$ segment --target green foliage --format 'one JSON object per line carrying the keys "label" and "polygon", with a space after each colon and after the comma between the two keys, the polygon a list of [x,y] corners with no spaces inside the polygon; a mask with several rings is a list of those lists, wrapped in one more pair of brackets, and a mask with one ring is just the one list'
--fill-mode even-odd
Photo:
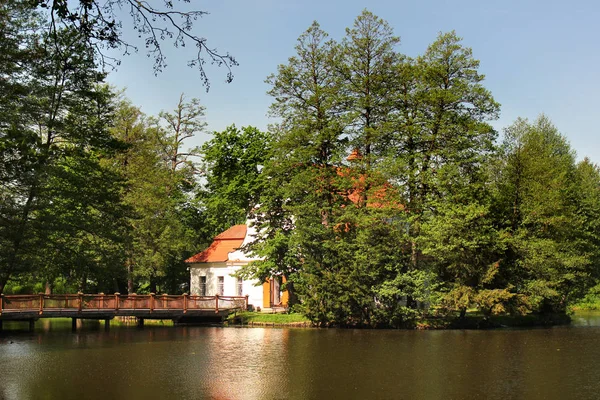
{"label": "green foliage", "polygon": [[203,144],[200,151],[203,158],[202,172],[206,182],[204,186],[198,193],[197,198],[206,217],[204,221],[209,239],[233,225],[244,223],[249,212],[258,202],[262,185],[261,172],[263,167],[270,156],[270,138],[264,133],[253,127],[244,127],[240,130],[231,124],[225,131],[213,133],[213,138]]}
{"label": "green foliage", "polygon": [[121,249],[119,232],[126,209],[120,206],[118,197],[123,181],[101,165],[101,160],[119,150],[120,145],[107,131],[113,112],[111,105],[112,92],[102,85],[104,76],[96,71],[94,57],[79,34],[68,29],[58,31],[51,39],[39,31],[42,20],[26,3],[15,2],[15,10],[9,12],[6,4],[0,5],[3,30],[8,36],[0,38],[0,43],[7,48],[2,65],[3,84],[7,89],[0,117],[1,183],[0,192],[3,200],[0,204],[1,225],[0,232],[0,293],[10,277],[36,276],[50,282],[59,277],[70,277],[82,289],[90,285],[101,288],[112,287],[117,277],[95,267],[112,263],[120,258]]}
{"label": "green foliage", "polygon": [[440,303],[440,294],[441,284],[433,273],[421,270],[410,270],[403,273],[399,273],[392,279],[384,281],[376,293],[378,303],[375,309],[375,318],[378,323],[384,326],[390,326],[395,327],[404,326],[418,318],[425,316],[430,307]]}
{"label": "green foliage", "polygon": [[596,285],[589,289],[583,298],[578,301],[572,305],[572,309],[577,311],[582,310],[590,310],[588,311],[596,310],[600,310],[600,285]]}
{"label": "green foliage", "polygon": [[236,323],[237,320],[242,324],[249,324],[253,323],[262,324],[279,324],[283,325],[290,324],[292,325],[300,323],[309,323],[308,319],[302,315],[297,313],[286,313],[270,314],[258,312],[245,312],[229,316],[229,321]]}
{"label": "green foliage", "polygon": [[144,117],[138,109],[125,101],[120,102],[112,131],[114,136],[126,143],[127,148],[110,162],[114,169],[127,179],[127,186],[122,195],[122,202],[133,210],[133,215],[127,221],[130,232],[125,262],[127,271],[129,292],[165,292],[176,293],[184,291],[188,273],[182,260],[193,250],[193,233],[194,213],[190,195],[196,184],[195,177],[196,166],[191,157],[197,155],[197,151],[184,149],[185,141],[203,129],[205,124],[201,120],[204,114],[204,109],[195,98],[186,104],[182,95],[174,113],[161,112],[158,120]]}
{"label": "green foliage", "polygon": [[498,224],[504,235],[506,247],[500,266],[501,279],[514,285],[516,292],[526,296],[531,311],[564,311],[568,304],[580,296],[593,269],[590,247],[594,243],[586,233],[586,222],[578,208],[580,199],[574,153],[564,138],[545,116],[541,116],[533,124],[521,119],[507,129],[501,155],[502,159],[495,178],[495,196]]}
{"label": "green foliage", "polygon": [[260,207],[254,214],[260,237],[250,248],[263,259],[246,268],[244,275],[263,279],[274,274],[285,276],[301,311],[317,325],[402,326],[424,316],[430,309],[464,317],[468,309],[477,308],[485,318],[507,314],[520,315],[532,312],[561,312],[590,285],[590,277],[597,276],[597,252],[598,169],[587,160],[576,167],[570,147],[543,116],[532,126],[521,120],[507,130],[505,142],[500,148],[495,146],[496,133],[488,122],[498,117],[499,105],[482,83],[478,60],[454,32],[440,34],[422,56],[412,59],[396,51],[399,40],[385,21],[365,10],[339,43],[329,40],[316,22],[297,40],[296,55],[267,79],[274,101],[270,112],[282,121],[271,129],[273,156],[265,165]]}
{"label": "green foliage", "polygon": [[597,304],[600,260],[600,168],[587,159],[578,163],[567,141],[544,115],[533,122],[520,119],[506,129],[502,144],[495,145],[496,133],[488,121],[498,118],[499,106],[484,85],[478,62],[455,32],[441,33],[420,57],[410,58],[396,51],[399,41],[386,21],[364,10],[340,42],[332,41],[315,21],[298,39],[295,55],[266,79],[274,101],[269,112],[279,120],[266,134],[252,127],[228,127],[199,148],[186,149],[187,141],[205,129],[204,108],[197,99],[186,100],[182,94],[174,111],[148,117],[103,84],[104,75],[98,72],[98,54],[88,40],[120,44],[118,31],[106,30],[107,37],[97,36],[98,21],[81,19],[60,30],[73,12],[60,2],[50,11],[61,18],[50,36],[43,33],[44,18],[23,1],[0,5],[0,193],[0,292],[15,293],[42,291],[53,285],[56,291],[105,291],[184,292],[189,274],[183,260],[221,231],[250,217],[258,236],[248,248],[258,259],[240,272],[243,277],[284,279],[292,307],[318,326],[414,326],[433,315],[459,316],[459,325],[468,323],[467,310],[477,311],[477,324],[489,324],[507,316],[556,315],[579,301],[582,308]]}

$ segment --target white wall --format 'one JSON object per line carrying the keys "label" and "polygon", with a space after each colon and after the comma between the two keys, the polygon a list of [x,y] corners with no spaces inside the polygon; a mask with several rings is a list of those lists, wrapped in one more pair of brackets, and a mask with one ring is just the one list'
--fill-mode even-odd
{"label": "white wall", "polygon": [[[190,264],[190,274],[191,280],[190,284],[191,294],[197,295],[200,294],[200,276],[206,276],[206,296],[214,296],[217,292],[218,276],[224,276],[224,295],[229,296],[237,296],[237,278],[232,275],[242,267],[239,265],[228,265],[224,262],[216,262],[214,263]],[[257,280],[248,281],[244,280],[242,284],[242,295],[249,295],[249,304],[253,305],[256,307],[262,307],[262,300],[263,294],[262,289],[262,285],[256,286]]]}

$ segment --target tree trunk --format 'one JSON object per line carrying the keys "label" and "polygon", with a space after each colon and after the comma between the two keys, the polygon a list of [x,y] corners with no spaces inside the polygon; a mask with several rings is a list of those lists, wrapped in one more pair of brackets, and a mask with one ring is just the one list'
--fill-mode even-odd
{"label": "tree trunk", "polygon": [[49,295],[52,294],[52,285],[50,281],[46,281],[45,286],[45,295]]}
{"label": "tree trunk", "polygon": [[288,308],[292,307],[294,305],[299,304],[299,300],[297,294],[296,294],[293,282],[292,282],[288,280],[286,283],[286,289],[288,293]]}
{"label": "tree trunk", "polygon": [[83,275],[80,282],[79,292],[84,293],[86,292],[87,288],[87,273]]}
{"label": "tree trunk", "polygon": [[413,240],[411,240],[411,264],[412,268],[416,270],[418,266],[418,258],[417,243]]}
{"label": "tree trunk", "polygon": [[157,285],[156,281],[152,278],[151,279],[149,288],[151,293],[157,293]]}
{"label": "tree trunk", "polygon": [[130,294],[134,293],[134,286],[133,275],[134,269],[132,260],[128,257],[126,261],[127,275],[127,290],[128,294]]}
{"label": "tree trunk", "polygon": [[417,303],[412,296],[406,296],[406,307],[412,309],[416,309],[417,307]]}
{"label": "tree trunk", "polygon": [[5,286],[8,280],[8,276],[6,276],[0,275],[0,293],[1,295],[4,291]]}

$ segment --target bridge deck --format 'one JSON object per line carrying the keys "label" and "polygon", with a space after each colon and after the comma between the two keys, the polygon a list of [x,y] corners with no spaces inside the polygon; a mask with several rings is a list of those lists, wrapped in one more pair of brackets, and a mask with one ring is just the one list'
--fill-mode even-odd
{"label": "bridge deck", "polygon": [[142,319],[158,319],[189,320],[206,318],[211,319],[226,317],[230,312],[247,308],[248,300],[247,296],[217,296],[175,295],[121,295],[117,293],[113,295],[98,294],[28,295],[0,295],[0,320],[32,320],[42,318],[112,319],[117,316],[130,316]]}

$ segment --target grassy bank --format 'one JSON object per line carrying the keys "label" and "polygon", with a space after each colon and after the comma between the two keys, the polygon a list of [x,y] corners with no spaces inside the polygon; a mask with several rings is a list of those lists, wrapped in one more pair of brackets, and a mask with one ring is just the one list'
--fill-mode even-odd
{"label": "grassy bank", "polygon": [[283,313],[279,314],[271,314],[256,312],[245,312],[232,315],[228,318],[227,323],[228,325],[273,326],[304,326],[308,327],[312,325],[309,320],[300,314],[294,313],[287,314]]}
{"label": "grassy bank", "polygon": [[577,303],[571,306],[571,309],[576,312],[577,311],[596,311],[600,310],[600,284],[589,289],[585,296]]}
{"label": "grassy bank", "polygon": [[[443,317],[428,317],[407,322],[403,329],[410,329],[426,330],[437,329],[490,329],[510,327],[538,327],[570,324],[571,318],[565,314],[533,314],[522,316],[499,316],[485,317],[477,313],[467,314],[464,319]],[[271,314],[252,312],[246,312],[239,314],[230,316],[226,324],[232,326],[238,325],[245,326],[284,326],[307,327],[313,326],[311,322],[305,317],[300,314]]]}
{"label": "grassy bank", "polygon": [[587,297],[575,304],[570,308],[575,312],[580,311],[599,311],[600,309],[600,298],[596,297],[592,298],[587,298]]}

